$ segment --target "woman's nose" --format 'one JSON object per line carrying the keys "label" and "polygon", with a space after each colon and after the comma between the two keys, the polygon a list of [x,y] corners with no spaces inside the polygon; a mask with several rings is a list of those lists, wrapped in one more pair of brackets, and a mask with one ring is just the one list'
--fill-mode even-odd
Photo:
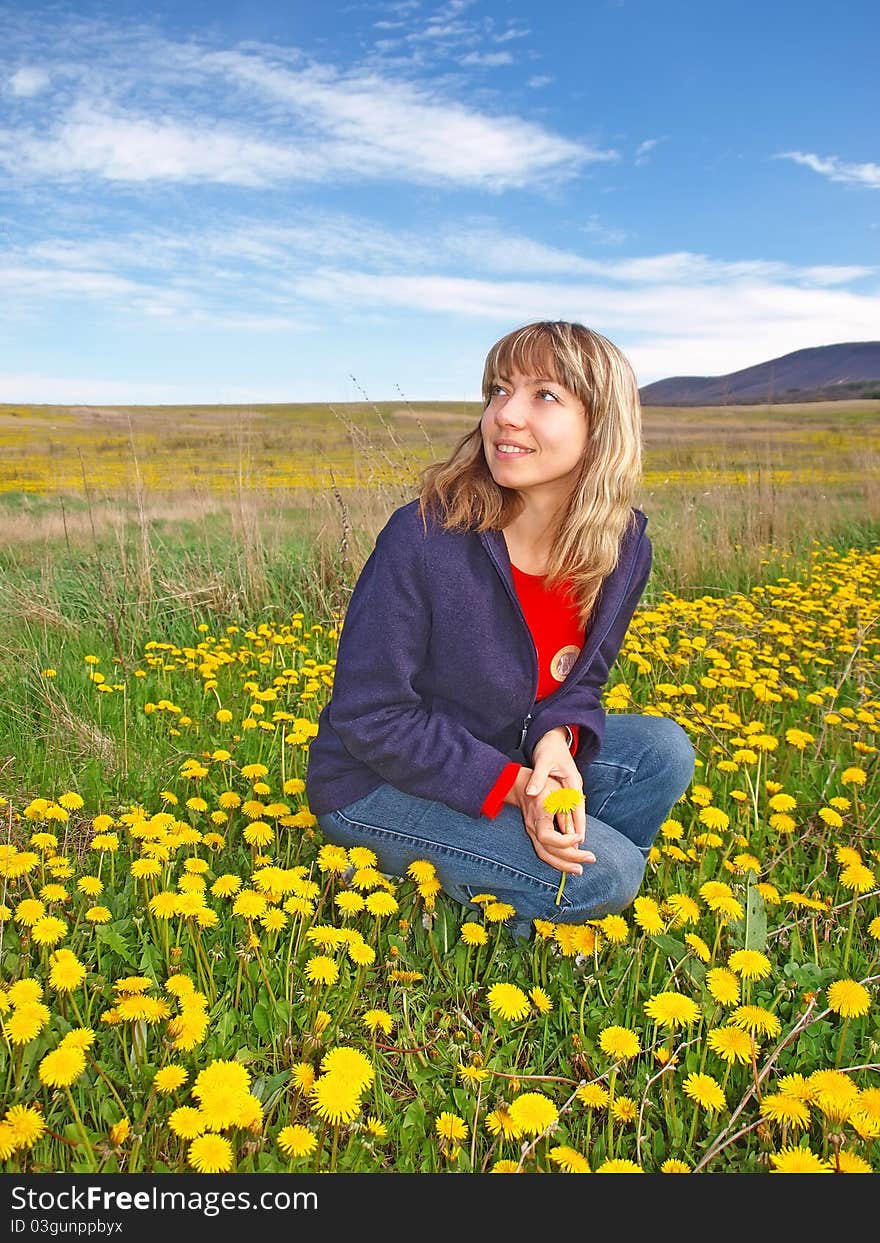
{"label": "woman's nose", "polygon": [[512,424],[521,425],[525,418],[526,402],[515,392],[508,395],[505,401],[500,404],[496,417],[502,425]]}

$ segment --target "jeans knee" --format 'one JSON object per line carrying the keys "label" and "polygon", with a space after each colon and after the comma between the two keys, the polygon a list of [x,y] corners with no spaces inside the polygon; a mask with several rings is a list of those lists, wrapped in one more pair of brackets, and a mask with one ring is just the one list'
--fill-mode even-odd
{"label": "jeans knee", "polygon": [[655,726],[654,748],[658,766],[668,783],[670,791],[674,790],[676,799],[686,790],[693,776],[695,767],[695,750],[687,733],[678,723],[668,718],[659,717],[653,719]]}
{"label": "jeans knee", "polygon": [[585,920],[600,919],[607,915],[620,913],[631,905],[638,894],[643,881],[647,858],[638,847],[628,842],[621,842],[613,858],[587,867],[582,878],[586,883],[579,887],[576,881],[566,887],[571,896],[572,904],[566,911],[564,917],[549,915],[550,920],[558,919],[562,922],[579,922]]}

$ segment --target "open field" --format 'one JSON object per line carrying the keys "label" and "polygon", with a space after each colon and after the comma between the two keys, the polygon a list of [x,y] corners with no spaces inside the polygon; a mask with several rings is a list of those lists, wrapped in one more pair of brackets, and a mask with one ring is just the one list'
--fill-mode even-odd
{"label": "open field", "polygon": [[473,424],[478,409],[446,405],[124,410],[5,407],[0,413],[0,806],[5,826],[0,851],[0,1168],[6,1171],[783,1172],[863,1172],[880,1169],[880,1068],[876,998],[880,969],[878,739],[880,708],[880,514],[877,461],[880,402],[822,406],[645,411],[646,474],[640,499],[655,546],[655,572],[610,679],[606,709],[670,715],[689,732],[699,756],[695,779],[662,828],[634,908],[578,928],[542,923],[532,944],[513,943],[503,927],[513,912],[489,895],[468,914],[437,889],[429,859],[405,878],[384,878],[367,855],[324,845],[303,795],[309,743],[333,682],[335,645],[353,580],[389,509],[415,494],[419,470]]}

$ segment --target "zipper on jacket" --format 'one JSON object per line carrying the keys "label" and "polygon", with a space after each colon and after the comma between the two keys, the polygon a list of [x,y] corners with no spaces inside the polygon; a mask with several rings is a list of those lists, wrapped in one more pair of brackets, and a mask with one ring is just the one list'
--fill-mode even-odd
{"label": "zipper on jacket", "polygon": [[[536,646],[515,590],[509,581],[489,539],[482,533],[481,541],[497,571],[509,595],[520,618],[530,644],[533,655],[534,675],[534,687],[532,693],[532,709],[535,705],[539,678],[538,655]],[[531,709],[523,721],[519,749],[522,749],[529,724],[533,718]]]}
{"label": "zipper on jacket", "polygon": [[[642,527],[635,545],[625,585],[621,592],[617,608],[607,622],[597,642],[594,632],[590,637],[590,642],[585,641],[581,650],[569,675],[580,674],[592,661],[614,624],[619,614],[622,601],[625,597],[633,576],[639,547],[644,534],[644,527]],[[488,538],[482,532],[481,541],[497,570],[519,614],[530,640],[535,657],[535,687],[532,698],[534,708],[537,702],[536,698],[538,682],[538,660],[536,647],[514,588],[510,584]],[[524,719],[519,747],[522,751],[528,727],[532,719],[531,710]],[[555,696],[564,694],[564,684],[541,700],[542,705]]]}

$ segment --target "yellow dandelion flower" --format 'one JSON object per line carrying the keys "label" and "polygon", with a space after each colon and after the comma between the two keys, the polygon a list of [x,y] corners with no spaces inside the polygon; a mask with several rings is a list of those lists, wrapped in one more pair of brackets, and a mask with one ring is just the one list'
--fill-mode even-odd
{"label": "yellow dandelion flower", "polygon": [[707,1042],[710,1048],[729,1064],[750,1064],[753,1054],[757,1057],[757,1047],[749,1033],[741,1028],[734,1026],[728,1025],[709,1030],[707,1037]]}
{"label": "yellow dandelion flower", "polygon": [[718,831],[725,831],[729,826],[729,817],[722,809],[715,807],[704,807],[698,814],[698,820],[705,826],[710,829]]}
{"label": "yellow dandelion flower", "polygon": [[45,916],[37,921],[32,927],[31,934],[34,942],[40,945],[53,946],[66,937],[68,930],[68,924],[63,920],[54,916]]}
{"label": "yellow dandelion flower", "polygon": [[334,896],[334,904],[339,910],[344,917],[346,917],[358,914],[365,906],[365,900],[361,895],[350,890],[345,890]]}
{"label": "yellow dandelion flower", "polygon": [[234,901],[232,911],[233,915],[238,915],[248,920],[257,919],[266,912],[268,904],[266,897],[255,890],[245,889],[240,891]]}
{"label": "yellow dandelion flower", "polygon": [[490,923],[502,923],[516,915],[516,911],[514,907],[508,903],[495,901],[486,904],[483,909],[485,919]]}
{"label": "yellow dandelion flower", "polygon": [[40,921],[46,914],[46,909],[44,903],[38,899],[26,898],[19,902],[15,909],[13,918],[15,922],[26,927],[31,927]]}
{"label": "yellow dandelion flower", "polygon": [[739,1002],[740,994],[740,985],[737,976],[731,971],[726,968],[714,968],[706,973],[706,987],[715,1001],[722,1005],[735,1005]]}
{"label": "yellow dandelion flower", "polygon": [[598,921],[593,921],[602,931],[608,942],[615,945],[622,944],[627,938],[629,929],[625,920],[621,915],[611,914]]}
{"label": "yellow dandelion flower", "polygon": [[359,966],[369,966],[375,961],[376,953],[374,949],[361,939],[351,941],[347,947],[347,951],[349,958]]}
{"label": "yellow dandelion flower", "polygon": [[659,992],[644,1004],[645,1013],[658,1024],[673,1029],[695,1023],[700,1015],[699,1006],[691,999],[675,991]]}
{"label": "yellow dandelion flower", "polygon": [[54,952],[50,958],[50,966],[49,981],[51,986],[59,992],[70,992],[79,986],[86,977],[86,969],[73,952],[66,949],[61,949]]}
{"label": "yellow dandelion flower", "polygon": [[38,1077],[43,1084],[51,1088],[66,1088],[78,1079],[85,1069],[86,1063],[85,1056],[82,1050],[72,1045],[62,1045],[42,1058],[38,1067]]}
{"label": "yellow dandelion flower", "polygon": [[590,1173],[590,1167],[586,1158],[575,1149],[565,1145],[556,1145],[550,1149],[548,1154],[551,1160],[565,1173]]}
{"label": "yellow dandelion flower", "polygon": [[848,1150],[840,1148],[836,1155],[836,1171],[840,1173],[873,1173],[873,1167],[862,1157]]}
{"label": "yellow dandelion flower", "polygon": [[701,1108],[707,1112],[712,1113],[726,1108],[726,1099],[720,1084],[710,1075],[695,1072],[689,1075],[684,1082],[683,1091],[689,1097]]}
{"label": "yellow dandelion flower", "polygon": [[596,1169],[595,1173],[600,1174],[625,1174],[627,1173],[638,1174],[644,1173],[644,1170],[636,1163],[628,1159],[620,1158],[607,1159]]}
{"label": "yellow dandelion flower", "polygon": [[457,1115],[448,1111],[444,1111],[435,1119],[435,1130],[440,1140],[447,1144],[460,1144],[467,1139],[469,1132],[467,1124]]}
{"label": "yellow dandelion flower", "polygon": [[38,1108],[21,1105],[13,1105],[7,1111],[3,1121],[11,1129],[11,1137],[16,1149],[29,1148],[42,1137],[46,1129],[45,1122]]}
{"label": "yellow dandelion flower", "polygon": [[678,927],[690,924],[698,924],[700,917],[700,908],[696,901],[688,895],[680,893],[673,893],[666,898],[664,905],[671,913],[673,926]]}
{"label": "yellow dandelion flower", "polygon": [[506,982],[493,985],[487,995],[490,1012],[508,1021],[517,1021],[527,1016],[529,1012],[529,1004],[525,993],[518,986]]}
{"label": "yellow dandelion flower", "polygon": [[731,1013],[730,1022],[755,1036],[761,1035],[771,1038],[777,1037],[781,1032],[781,1022],[775,1014],[759,1006],[753,1005],[742,1005]]}
{"label": "yellow dandelion flower", "polygon": [[684,937],[684,941],[694,954],[704,963],[710,962],[711,957],[711,950],[705,941],[697,935],[692,933],[687,933]]}
{"label": "yellow dandelion flower", "polygon": [[488,940],[488,933],[484,926],[474,921],[470,921],[464,923],[461,927],[460,934],[460,938],[465,945],[472,946],[482,946],[486,944]]}
{"label": "yellow dandelion flower", "polygon": [[331,1073],[318,1076],[309,1093],[313,1108],[320,1118],[334,1125],[353,1121],[361,1107],[361,1092],[356,1083]]}
{"label": "yellow dandelion flower", "polygon": [[849,979],[832,982],[828,989],[828,1003],[830,1009],[844,1018],[859,1017],[867,1013],[871,1004],[871,998],[867,989],[857,981]]}
{"label": "yellow dandelion flower", "polygon": [[302,1125],[290,1125],[283,1128],[278,1134],[276,1141],[280,1150],[287,1156],[291,1158],[299,1158],[311,1155],[317,1146],[316,1136],[306,1127]]}
{"label": "yellow dandelion flower", "polygon": [[552,1100],[541,1092],[528,1092],[519,1095],[513,1100],[508,1108],[508,1112],[518,1135],[527,1135],[534,1136],[540,1134],[555,1124],[559,1116],[558,1109]]}
{"label": "yellow dandelion flower", "polygon": [[397,912],[399,908],[397,901],[390,893],[383,891],[374,891],[368,895],[365,901],[365,907],[371,914],[377,917],[389,916]]}
{"label": "yellow dandelion flower", "polygon": [[230,1172],[233,1166],[233,1150],[230,1141],[222,1136],[214,1134],[202,1134],[193,1139],[188,1149],[187,1158],[188,1164],[199,1173],[213,1174]]}
{"label": "yellow dandelion flower", "polygon": [[543,988],[536,986],[529,991],[529,995],[535,1007],[541,1015],[545,1015],[551,1012],[553,1008],[552,1000]]}
{"label": "yellow dandelion flower", "polygon": [[291,1069],[291,1078],[298,1091],[303,1095],[308,1095],[315,1082],[316,1076],[316,1072],[310,1063],[306,1062],[298,1062]]}
{"label": "yellow dandelion flower", "polygon": [[365,1028],[372,1034],[379,1032],[387,1036],[391,1033],[395,1022],[392,1017],[386,1010],[375,1008],[365,1012],[361,1020]]}
{"label": "yellow dandelion flower", "polygon": [[610,1097],[609,1110],[614,1120],[624,1124],[634,1122],[638,1115],[638,1108],[635,1101],[627,1096],[622,1095]]}
{"label": "yellow dandelion flower", "polygon": [[324,955],[315,955],[306,962],[304,972],[310,983],[326,986],[331,986],[337,982],[339,975],[339,968],[334,960]]}
{"label": "yellow dandelion flower", "polygon": [[367,1057],[361,1051],[349,1046],[336,1046],[325,1053],[320,1065],[321,1071],[325,1074],[337,1075],[356,1086],[358,1090],[362,1091],[371,1085],[375,1078],[375,1069]]}
{"label": "yellow dandelion flower", "polygon": [[768,957],[760,951],[743,949],[736,951],[729,956],[728,963],[729,969],[744,979],[748,980],[765,978],[772,972],[772,965]]}
{"label": "yellow dandelion flower", "polygon": [[507,1109],[499,1107],[486,1114],[485,1121],[487,1128],[493,1136],[500,1136],[505,1139],[515,1138],[519,1133]]}
{"label": "yellow dandelion flower", "polygon": [[606,1108],[610,1098],[608,1090],[599,1082],[583,1084],[576,1090],[576,1099],[587,1108],[596,1109]]}
{"label": "yellow dandelion flower", "polygon": [[636,897],[634,904],[634,921],[647,935],[656,935],[662,933],[665,927],[665,922],[662,917],[658,903],[654,899],[647,897]]}
{"label": "yellow dandelion flower", "polygon": [[154,1076],[153,1085],[156,1091],[161,1095],[167,1095],[181,1087],[187,1081],[188,1073],[182,1066],[170,1064],[159,1069]]}
{"label": "yellow dandelion flower", "polygon": [[614,1059],[627,1060],[637,1056],[641,1051],[639,1039],[636,1033],[625,1027],[617,1026],[609,1026],[600,1032],[598,1040],[599,1046],[606,1055]]}
{"label": "yellow dandelion flower", "polygon": [[790,1127],[795,1130],[804,1129],[809,1125],[810,1117],[810,1110],[808,1104],[803,1100],[797,1097],[780,1092],[766,1093],[761,1099],[761,1113],[768,1121]]}
{"label": "yellow dandelion flower", "polygon": [[[858,893],[867,892],[876,885],[876,879],[873,870],[862,864],[854,864],[845,868],[841,874],[840,881],[844,887]],[[36,940],[36,927],[33,934]]]}
{"label": "yellow dandelion flower", "polygon": [[20,1006],[28,1003],[39,1002],[43,994],[43,987],[39,981],[30,977],[24,977],[11,984],[8,989],[7,996],[13,1006]]}
{"label": "yellow dandelion flower", "polygon": [[833,1172],[829,1162],[812,1152],[809,1148],[790,1147],[784,1149],[779,1152],[770,1154],[771,1173],[817,1174]]}

